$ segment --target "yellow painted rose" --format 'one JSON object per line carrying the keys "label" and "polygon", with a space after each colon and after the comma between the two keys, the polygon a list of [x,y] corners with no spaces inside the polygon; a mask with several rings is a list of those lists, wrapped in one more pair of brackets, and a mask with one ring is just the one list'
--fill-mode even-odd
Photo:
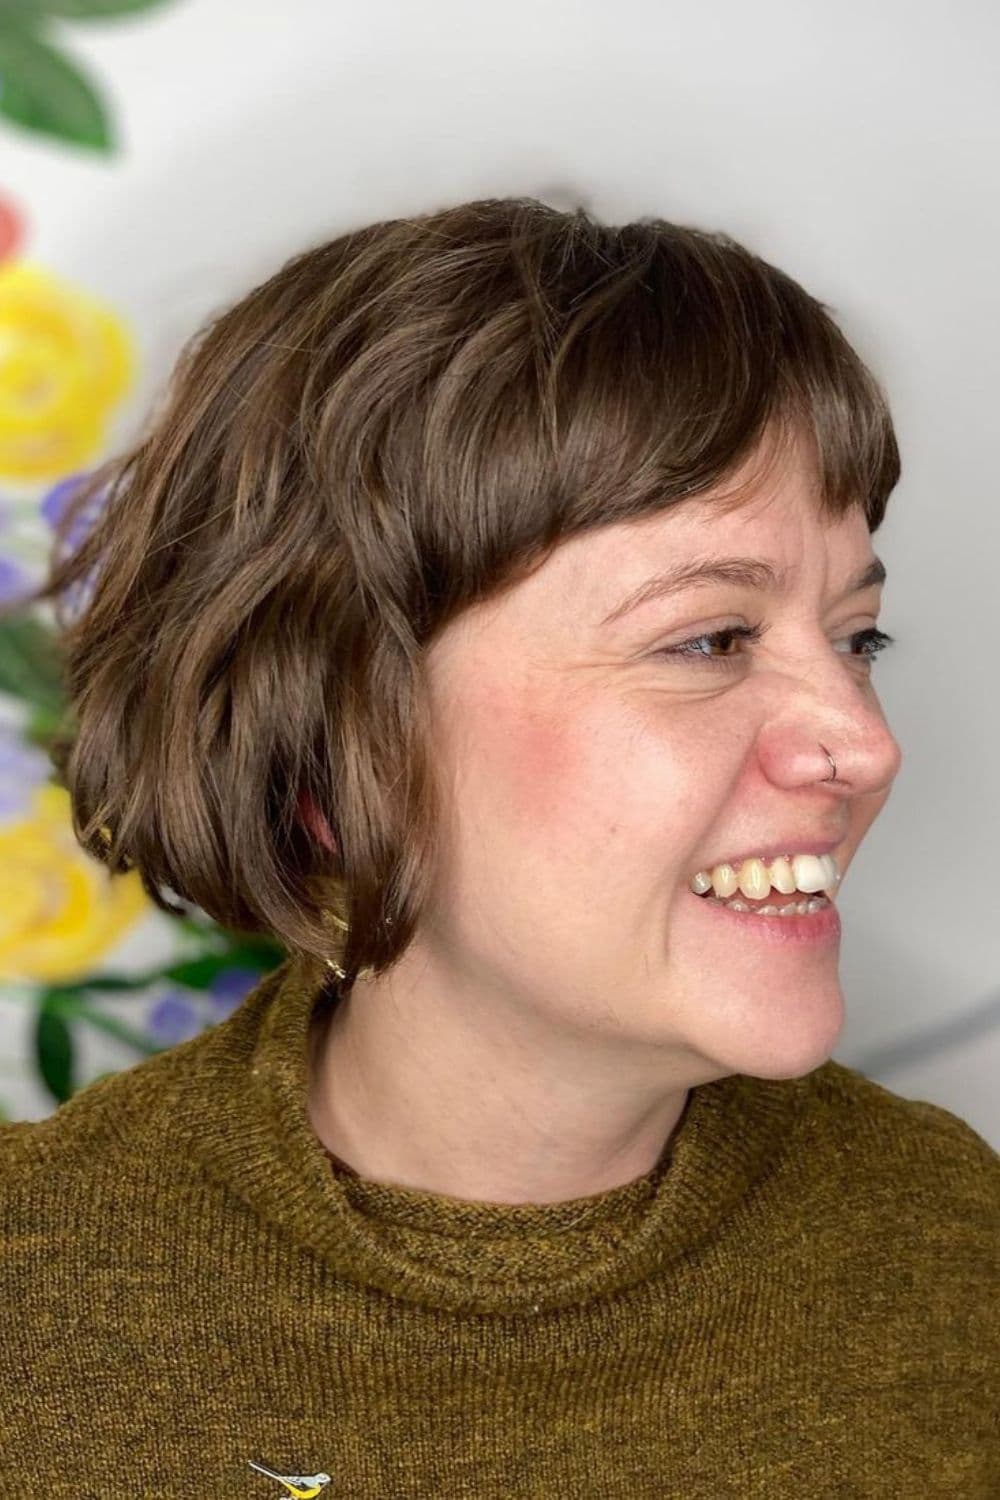
{"label": "yellow painted rose", "polygon": [[37,266],[20,261],[0,263],[0,477],[30,481],[55,479],[84,466],[103,448],[108,418],[133,381],[135,365],[134,345],[120,317],[104,303]]}
{"label": "yellow painted rose", "polygon": [[72,830],[68,792],[50,782],[34,789],[26,817],[0,824],[0,982],[63,982],[89,973],[134,924],[154,909],[135,870],[113,876],[78,845]]}

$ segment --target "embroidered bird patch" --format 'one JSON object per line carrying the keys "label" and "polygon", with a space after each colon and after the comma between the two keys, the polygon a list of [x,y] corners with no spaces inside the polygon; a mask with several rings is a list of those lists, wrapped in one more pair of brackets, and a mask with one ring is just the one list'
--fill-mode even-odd
{"label": "embroidered bird patch", "polygon": [[310,1475],[283,1475],[264,1465],[248,1460],[251,1468],[279,1482],[294,1500],[313,1500],[331,1481],[331,1476],[323,1472]]}

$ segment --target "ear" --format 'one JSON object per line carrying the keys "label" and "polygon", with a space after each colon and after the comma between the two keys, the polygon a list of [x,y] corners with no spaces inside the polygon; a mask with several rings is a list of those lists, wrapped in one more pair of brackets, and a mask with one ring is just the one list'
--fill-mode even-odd
{"label": "ear", "polygon": [[298,797],[297,806],[302,821],[316,840],[335,853],[337,846],[326,819],[309,794],[303,790]]}

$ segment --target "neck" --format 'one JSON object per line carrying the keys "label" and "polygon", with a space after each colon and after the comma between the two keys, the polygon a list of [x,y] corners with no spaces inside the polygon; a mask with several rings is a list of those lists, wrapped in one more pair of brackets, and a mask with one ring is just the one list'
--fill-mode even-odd
{"label": "neck", "polygon": [[673,1088],[627,1067],[613,1042],[597,1054],[593,1037],[549,1025],[490,996],[476,1003],[467,990],[450,1002],[448,984],[432,982],[426,965],[418,983],[407,982],[396,967],[390,974],[358,982],[315,1018],[310,1044],[309,1117],[315,1133],[328,1151],[369,1180],[467,1200],[500,1204],[553,1203],[601,1193],[635,1180],[654,1169],[684,1111],[690,1089],[679,1082]]}

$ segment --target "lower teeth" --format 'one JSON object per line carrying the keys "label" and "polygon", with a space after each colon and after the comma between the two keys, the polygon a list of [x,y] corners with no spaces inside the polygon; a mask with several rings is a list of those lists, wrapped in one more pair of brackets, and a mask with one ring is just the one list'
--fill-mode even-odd
{"label": "lower teeth", "polygon": [[796,903],[790,903],[783,906],[767,905],[761,908],[751,907],[738,899],[723,899],[713,896],[703,898],[714,904],[724,906],[731,910],[767,917],[781,917],[793,915],[808,915],[826,908],[830,903],[825,897],[815,897]]}

